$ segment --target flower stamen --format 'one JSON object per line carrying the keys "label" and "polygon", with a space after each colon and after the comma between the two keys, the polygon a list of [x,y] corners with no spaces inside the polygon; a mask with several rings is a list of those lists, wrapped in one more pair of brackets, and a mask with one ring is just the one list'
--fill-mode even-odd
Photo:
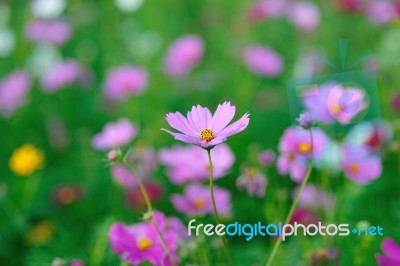
{"label": "flower stamen", "polygon": [[138,248],[141,250],[145,250],[149,249],[152,245],[153,244],[150,238],[146,237],[142,237],[138,242]]}
{"label": "flower stamen", "polygon": [[205,129],[203,129],[200,133],[200,139],[205,141],[208,142],[209,142],[215,138],[214,133],[211,129],[207,128]]}

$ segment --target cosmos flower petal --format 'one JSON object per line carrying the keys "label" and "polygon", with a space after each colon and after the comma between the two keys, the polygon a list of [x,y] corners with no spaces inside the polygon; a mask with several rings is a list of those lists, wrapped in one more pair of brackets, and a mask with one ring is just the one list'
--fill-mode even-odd
{"label": "cosmos flower petal", "polygon": [[212,117],[211,113],[208,108],[203,107],[199,105],[191,107],[193,108],[188,112],[187,117],[189,122],[194,128],[196,130],[199,132],[204,129],[209,127],[212,119]]}
{"label": "cosmos flower petal", "polygon": [[200,144],[200,140],[199,139],[192,136],[188,136],[184,134],[178,133],[173,132],[163,128],[160,130],[162,130],[172,135],[177,140],[178,140],[191,144],[196,144],[196,145]]}
{"label": "cosmos flower petal", "polygon": [[385,254],[389,257],[397,260],[400,261],[400,245],[397,244],[394,240],[390,238],[387,238],[382,242],[381,247]]}
{"label": "cosmos flower petal", "polygon": [[242,131],[248,126],[249,122],[249,115],[247,112],[246,114],[242,116],[239,120],[233,123],[222,130],[218,133],[217,137],[221,137],[226,138],[230,136],[238,133]]}
{"label": "cosmos flower petal", "polygon": [[211,127],[216,134],[222,130],[222,129],[228,125],[228,124],[233,118],[235,114],[236,110],[236,108],[229,103],[231,102],[224,102],[223,104],[219,104],[216,110],[212,119],[212,123]]}
{"label": "cosmos flower petal", "polygon": [[198,136],[198,132],[197,132],[190,126],[188,121],[181,113],[177,112],[173,113],[171,113],[167,114],[166,119],[170,126],[179,131],[180,131],[185,134],[191,136]]}
{"label": "cosmos flower petal", "polygon": [[127,231],[126,226],[121,223],[117,223],[112,225],[109,232],[109,236],[112,247],[112,248],[116,253],[120,254],[130,250],[130,249],[135,248],[134,246],[136,242],[136,241],[133,236],[130,235]]}
{"label": "cosmos flower petal", "polygon": [[399,265],[399,261],[391,258],[386,257],[382,255],[377,255],[376,257],[377,261],[380,266],[397,266]]}

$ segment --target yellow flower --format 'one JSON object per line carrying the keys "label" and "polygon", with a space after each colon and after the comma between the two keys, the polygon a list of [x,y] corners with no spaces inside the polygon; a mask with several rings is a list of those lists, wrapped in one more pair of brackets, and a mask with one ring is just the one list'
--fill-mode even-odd
{"label": "yellow flower", "polygon": [[52,237],[54,233],[55,227],[53,222],[49,220],[43,220],[37,224],[32,227],[27,233],[27,242],[33,245],[40,245],[45,243],[49,241]]}
{"label": "yellow flower", "polygon": [[35,171],[39,169],[43,166],[44,160],[44,156],[42,151],[29,144],[26,144],[21,147],[15,150],[14,151],[9,161],[9,166],[12,171],[16,174],[22,176],[29,176]]}

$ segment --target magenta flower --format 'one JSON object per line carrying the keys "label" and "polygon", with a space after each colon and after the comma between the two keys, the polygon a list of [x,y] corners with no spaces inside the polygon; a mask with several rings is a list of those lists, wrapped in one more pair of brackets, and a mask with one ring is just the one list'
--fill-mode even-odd
{"label": "magenta flower", "polygon": [[103,130],[92,138],[92,147],[99,150],[106,150],[115,148],[123,146],[127,144],[135,137],[137,133],[137,129],[129,120],[125,118],[120,118],[117,122],[113,123],[109,123],[104,126]]}
{"label": "magenta flower", "polygon": [[104,86],[104,93],[107,98],[117,101],[125,99],[131,96],[139,94],[145,90],[147,86],[148,82],[148,76],[147,71],[141,68],[129,65],[125,65],[120,67],[112,69],[107,73],[106,80]]}
{"label": "magenta flower", "polygon": [[296,223],[295,222],[306,225],[313,224],[318,224],[318,223],[320,220],[316,213],[315,213],[310,210],[303,208],[299,208],[295,210],[291,219],[289,223],[292,224]]}
{"label": "magenta flower", "polygon": [[366,5],[366,9],[365,12],[371,21],[378,25],[388,23],[397,18],[398,16],[395,3],[392,2],[388,0],[378,0],[376,1],[372,1]]}
{"label": "magenta flower", "polygon": [[44,92],[50,93],[54,92],[60,89],[74,84],[79,82],[83,79],[85,74],[84,71],[77,61],[73,60],[67,60],[57,64],[47,71],[43,76],[41,82],[42,88]]}
{"label": "magenta flower", "polygon": [[85,266],[85,264],[82,260],[74,259],[73,259],[70,264],[70,266]]}
{"label": "magenta flower", "polygon": [[379,178],[382,172],[382,166],[380,158],[378,155],[372,154],[370,150],[365,146],[359,146],[345,145],[344,147],[343,156],[341,164],[344,171],[347,177],[354,181],[358,183],[365,184],[369,183],[378,178]]}
{"label": "magenta flower", "polygon": [[332,83],[327,83],[318,88],[312,89],[306,92],[302,97],[303,103],[308,112],[316,121],[320,121],[326,123],[333,123],[335,120],[342,124],[348,124],[363,110],[368,107],[365,101],[365,95],[363,91],[357,88],[345,88],[339,85]]}
{"label": "magenta flower", "polygon": [[276,158],[275,152],[273,150],[269,149],[263,151],[259,154],[258,159],[259,163],[263,166],[269,166],[273,164]]}
{"label": "magenta flower", "polygon": [[249,120],[249,114],[247,113],[244,115],[237,121],[228,126],[229,123],[233,118],[237,109],[229,103],[231,102],[224,102],[223,104],[219,104],[213,116],[209,109],[198,105],[192,107],[191,111],[189,111],[186,118],[180,112],[170,113],[165,116],[170,126],[183,133],[176,133],[165,129],[161,129],[172,135],[176,139],[190,144],[194,144],[206,149],[210,149],[219,144],[227,140],[227,138],[244,130],[248,126]]}
{"label": "magenta flower", "polygon": [[[200,147],[194,146],[189,146],[183,147],[177,145],[170,149],[162,149],[159,155],[161,163],[167,166],[167,174],[171,181],[176,184],[180,184],[195,181],[209,180],[209,167],[208,156]],[[216,158],[213,163],[214,177],[216,179],[220,178],[226,175],[231,168],[235,160],[235,156],[229,147],[224,143],[217,146],[210,151],[213,158]]]}
{"label": "magenta flower", "polygon": [[400,113],[400,93],[398,93],[393,99],[391,103],[392,107],[396,112]]}
{"label": "magenta flower", "polygon": [[126,188],[131,189],[136,187],[137,183],[135,178],[132,173],[128,170],[122,165],[120,164],[116,164],[111,167],[111,173],[114,180],[116,182]]}
{"label": "magenta flower", "polygon": [[[164,252],[162,245],[158,237],[156,230],[151,222],[142,222],[128,226],[121,223],[114,223],[111,227],[109,233],[109,238],[113,251],[120,256],[125,261],[137,265],[147,261],[152,264],[157,266],[166,265],[170,266],[171,264],[167,256]],[[155,217],[156,222],[161,231],[162,234],[176,264],[178,261],[177,253],[178,239],[177,233],[168,227],[168,221],[162,213],[156,212]]]}
{"label": "magenta flower", "polygon": [[17,70],[12,73],[0,81],[0,115],[8,119],[15,111],[17,109],[25,103],[28,94],[31,87],[31,80],[27,73],[23,71]]}
{"label": "magenta flower", "polygon": [[[182,213],[189,215],[203,216],[204,215],[213,212],[213,207],[209,187],[203,186],[199,184],[191,184],[186,186],[183,195],[173,194],[171,200],[175,208]],[[231,208],[231,196],[229,191],[227,190],[216,187],[214,187],[214,193],[218,211],[220,214],[229,215]]]}
{"label": "magenta flower", "polygon": [[[334,206],[336,200],[333,194],[331,194],[325,191],[321,188],[310,184],[307,184],[301,194],[298,203],[300,207],[313,209],[317,207],[325,210],[330,209]],[[293,200],[294,199],[298,192],[298,188],[297,188],[293,191],[292,195]]]}
{"label": "magenta flower", "polygon": [[311,32],[315,30],[318,26],[320,21],[320,14],[319,10],[317,6],[311,2],[296,1],[288,6],[287,15],[288,18],[296,27],[305,32]]}
{"label": "magenta flower", "polygon": [[249,195],[255,196],[261,198],[265,196],[265,192],[267,184],[267,179],[265,175],[257,169],[252,167],[246,167],[242,169],[242,173],[241,174],[236,181],[236,185],[238,189],[245,189]]}
{"label": "magenta flower", "polygon": [[247,68],[252,72],[257,75],[263,76],[270,77],[278,76],[282,71],[283,67],[283,61],[280,55],[270,48],[265,46],[259,45],[253,45],[246,48],[243,55],[244,62]]}
{"label": "magenta flower", "polygon": [[47,43],[57,45],[63,44],[69,40],[71,36],[71,29],[70,25],[66,22],[61,20],[33,20],[27,25],[26,30],[26,34],[28,38],[34,42],[41,43]]}
{"label": "magenta flower", "polygon": [[248,13],[249,18],[253,21],[259,21],[270,18],[274,18],[279,17],[283,15],[287,6],[287,1],[285,0],[258,0],[250,6]]}
{"label": "magenta flower", "polygon": [[174,77],[178,77],[186,75],[193,68],[198,65],[201,60],[203,56],[204,47],[203,40],[199,37],[195,35],[186,35],[179,38],[172,43],[168,49],[164,64],[164,70],[167,75]]}
{"label": "magenta flower", "polygon": [[301,182],[305,176],[308,166],[308,160],[313,155],[316,160],[320,159],[323,155],[329,144],[329,140],[323,131],[317,128],[312,128],[313,139],[313,143],[311,143],[310,131],[297,127],[291,127],[286,130],[281,138],[279,145],[279,149],[280,155],[277,162],[278,172],[283,175],[289,174],[294,182]]}
{"label": "magenta flower", "polygon": [[376,259],[378,263],[379,266],[396,266],[400,265],[400,245],[396,243],[393,239],[389,238],[385,238],[382,243],[381,246],[382,251],[383,249],[384,255],[376,255]]}

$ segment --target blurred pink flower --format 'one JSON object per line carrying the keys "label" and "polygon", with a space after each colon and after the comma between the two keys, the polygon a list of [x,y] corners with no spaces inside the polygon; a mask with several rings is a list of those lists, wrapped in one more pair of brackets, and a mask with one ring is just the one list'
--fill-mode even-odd
{"label": "blurred pink flower", "polygon": [[116,101],[123,100],[131,96],[139,94],[145,90],[147,86],[148,82],[148,75],[147,71],[141,68],[129,65],[126,65],[111,69],[107,74],[104,86],[104,93],[106,97],[112,100]]}
{"label": "blurred pink flower", "polygon": [[[202,216],[209,213],[213,213],[213,208],[211,196],[210,192],[209,187],[198,184],[191,184],[186,186],[183,195],[173,194],[171,200],[175,208],[182,213],[189,215]],[[215,203],[216,201],[218,213],[225,215],[229,215],[231,208],[231,196],[229,191],[218,187],[214,187]]]}
{"label": "blurred pink flower", "polygon": [[61,20],[34,20],[30,21],[26,28],[26,34],[29,39],[35,42],[42,43],[48,43],[56,45],[62,44],[66,42],[70,39],[71,35],[71,29],[70,25],[66,22]]}
{"label": "blurred pink flower", "polygon": [[[137,265],[147,261],[153,265],[159,266],[163,265],[170,266],[171,264],[163,249],[162,244],[159,239],[156,230],[151,222],[141,222],[128,226],[121,223],[116,223],[112,224],[109,233],[109,240],[113,251],[117,254],[121,256],[121,259],[134,265]],[[163,214],[159,212],[155,212],[155,219],[158,226],[171,253],[176,264],[179,260],[177,254],[177,250],[179,238],[178,233],[168,226],[168,221]]]}
{"label": "blurred pink flower", "polygon": [[164,64],[164,70],[167,75],[174,77],[178,77],[183,76],[189,72],[193,68],[199,64],[203,56],[204,46],[203,40],[199,36],[193,35],[186,35],[179,38],[172,43],[168,49]]}
{"label": "blurred pink flower", "polygon": [[231,102],[224,102],[223,104],[219,104],[213,116],[209,109],[198,105],[192,107],[191,111],[189,111],[186,118],[180,112],[170,113],[166,115],[166,119],[170,126],[183,133],[175,133],[163,128],[161,129],[172,135],[176,139],[190,144],[194,144],[206,149],[210,149],[219,144],[227,140],[227,138],[244,130],[248,126],[249,120],[249,114],[247,113],[241,117],[238,121],[228,125],[235,115],[236,108],[229,103]]}
{"label": "blurred pink flower", "polygon": [[292,3],[288,6],[287,13],[288,18],[296,27],[305,32],[311,32],[315,30],[318,26],[320,22],[320,12],[318,8],[314,3],[310,2],[301,1],[297,1]]}
{"label": "blurred pink flower", "polygon": [[278,172],[283,175],[289,174],[294,182],[301,182],[305,176],[308,166],[307,160],[310,159],[312,154],[316,160],[321,158],[329,145],[329,140],[323,131],[318,128],[311,129],[313,136],[313,145],[311,145],[311,138],[309,130],[305,130],[298,127],[289,127],[284,133],[280,140],[279,147],[280,156],[277,161]]}
{"label": "blurred pink flower", "polygon": [[399,93],[396,95],[395,96],[392,101],[391,104],[393,108],[396,112],[400,113],[400,93]]}
{"label": "blurred pink flower", "polygon": [[[305,208],[313,208],[318,207],[322,209],[332,209],[335,203],[335,197],[334,195],[327,192],[320,188],[310,184],[307,184],[304,188],[304,189],[299,199],[299,206]],[[298,188],[295,188],[292,194],[292,198],[294,199],[298,192]]]}
{"label": "blurred pink flower", "polygon": [[378,263],[379,266],[396,266],[400,265],[400,245],[397,243],[391,238],[384,238],[384,239],[381,245],[381,249],[383,250],[384,254],[385,255],[376,255],[376,259]]}
{"label": "blurred pink flower", "polygon": [[[145,200],[138,186],[134,186],[134,187],[126,191],[125,197],[125,201],[127,205],[133,209],[143,209],[147,208]],[[151,202],[153,203],[159,200],[160,200],[164,193],[164,191],[163,186],[157,183],[150,181],[143,181],[143,185],[146,191]]]}
{"label": "blurred pink flower", "polygon": [[8,119],[15,111],[17,109],[25,103],[26,99],[31,87],[31,80],[27,73],[20,70],[16,70],[9,75],[4,78],[0,82],[0,115]]}
{"label": "blurred pink flower", "polygon": [[[169,149],[162,149],[159,155],[161,163],[167,166],[167,174],[172,183],[180,184],[194,181],[209,180],[209,167],[208,156],[201,148],[194,146],[189,146],[185,147],[177,145]],[[226,144],[221,144],[211,150],[211,155],[215,159],[213,163],[214,177],[216,179],[223,177],[231,168],[235,160],[235,156]]]}
{"label": "blurred pink flower", "polygon": [[339,6],[340,9],[345,11],[352,12],[357,12],[361,10],[362,8],[362,4],[364,0],[338,0]]}
{"label": "blurred pink flower", "polygon": [[102,132],[95,135],[92,139],[92,147],[99,150],[106,150],[115,148],[123,146],[127,144],[135,137],[137,133],[137,129],[128,119],[124,118],[120,118],[119,120],[114,123],[109,123],[104,126]]}
{"label": "blurred pink flower", "polygon": [[84,193],[83,189],[80,186],[76,185],[62,185],[53,190],[52,197],[54,204],[63,206],[65,205],[69,205],[81,199]]}
{"label": "blurred pink flower", "polygon": [[302,98],[305,107],[310,115],[317,121],[328,123],[334,122],[335,120],[342,124],[348,124],[362,111],[367,108],[367,104],[365,101],[365,92],[357,88],[348,88],[332,83],[327,83],[318,88],[314,88],[305,92]]}
{"label": "blurred pink flower", "polygon": [[135,178],[131,172],[127,170],[124,166],[120,164],[116,164],[111,167],[111,173],[114,180],[119,184],[126,188],[130,189],[135,188],[137,184]]}
{"label": "blurred pink flower", "polygon": [[372,154],[370,150],[365,146],[344,145],[343,156],[341,163],[343,169],[347,177],[356,182],[362,184],[367,184],[380,177],[382,173],[382,166],[380,158],[378,155]]}
{"label": "blurred pink flower", "polygon": [[367,4],[366,7],[365,13],[370,19],[370,20],[376,24],[384,24],[392,21],[398,18],[398,15],[396,9],[396,5],[392,2],[388,0],[375,0],[377,1],[372,1]]}
{"label": "blurred pink flower", "polygon": [[66,60],[55,65],[44,74],[41,81],[42,88],[44,92],[50,93],[54,92],[64,87],[70,86],[83,80],[85,74],[84,71],[77,61],[73,60]]}
{"label": "blurred pink flower", "polygon": [[299,208],[295,210],[289,223],[292,224],[293,224],[296,222],[304,225],[317,224],[320,220],[318,216],[313,212],[312,211],[305,208]]}
{"label": "blurred pink flower", "polygon": [[81,260],[75,259],[71,261],[70,266],[85,266],[85,263]]}
{"label": "blurred pink flower", "polygon": [[255,21],[261,21],[270,18],[275,18],[283,15],[287,6],[287,1],[285,0],[258,0],[249,7],[248,14],[250,20]]}
{"label": "blurred pink flower", "polygon": [[258,159],[259,163],[263,166],[269,166],[273,164],[276,158],[275,152],[273,150],[269,149],[263,151],[259,154]]}
{"label": "blurred pink flower", "polygon": [[246,167],[242,169],[241,174],[236,181],[236,185],[238,189],[246,189],[247,193],[252,196],[255,196],[261,198],[265,196],[265,192],[267,184],[267,179],[265,175],[257,169],[252,167]]}
{"label": "blurred pink flower", "polygon": [[244,62],[246,66],[249,70],[255,74],[262,76],[272,77],[277,76],[282,72],[283,66],[283,61],[280,55],[270,48],[266,46],[258,45],[253,45],[246,48],[243,55]]}

